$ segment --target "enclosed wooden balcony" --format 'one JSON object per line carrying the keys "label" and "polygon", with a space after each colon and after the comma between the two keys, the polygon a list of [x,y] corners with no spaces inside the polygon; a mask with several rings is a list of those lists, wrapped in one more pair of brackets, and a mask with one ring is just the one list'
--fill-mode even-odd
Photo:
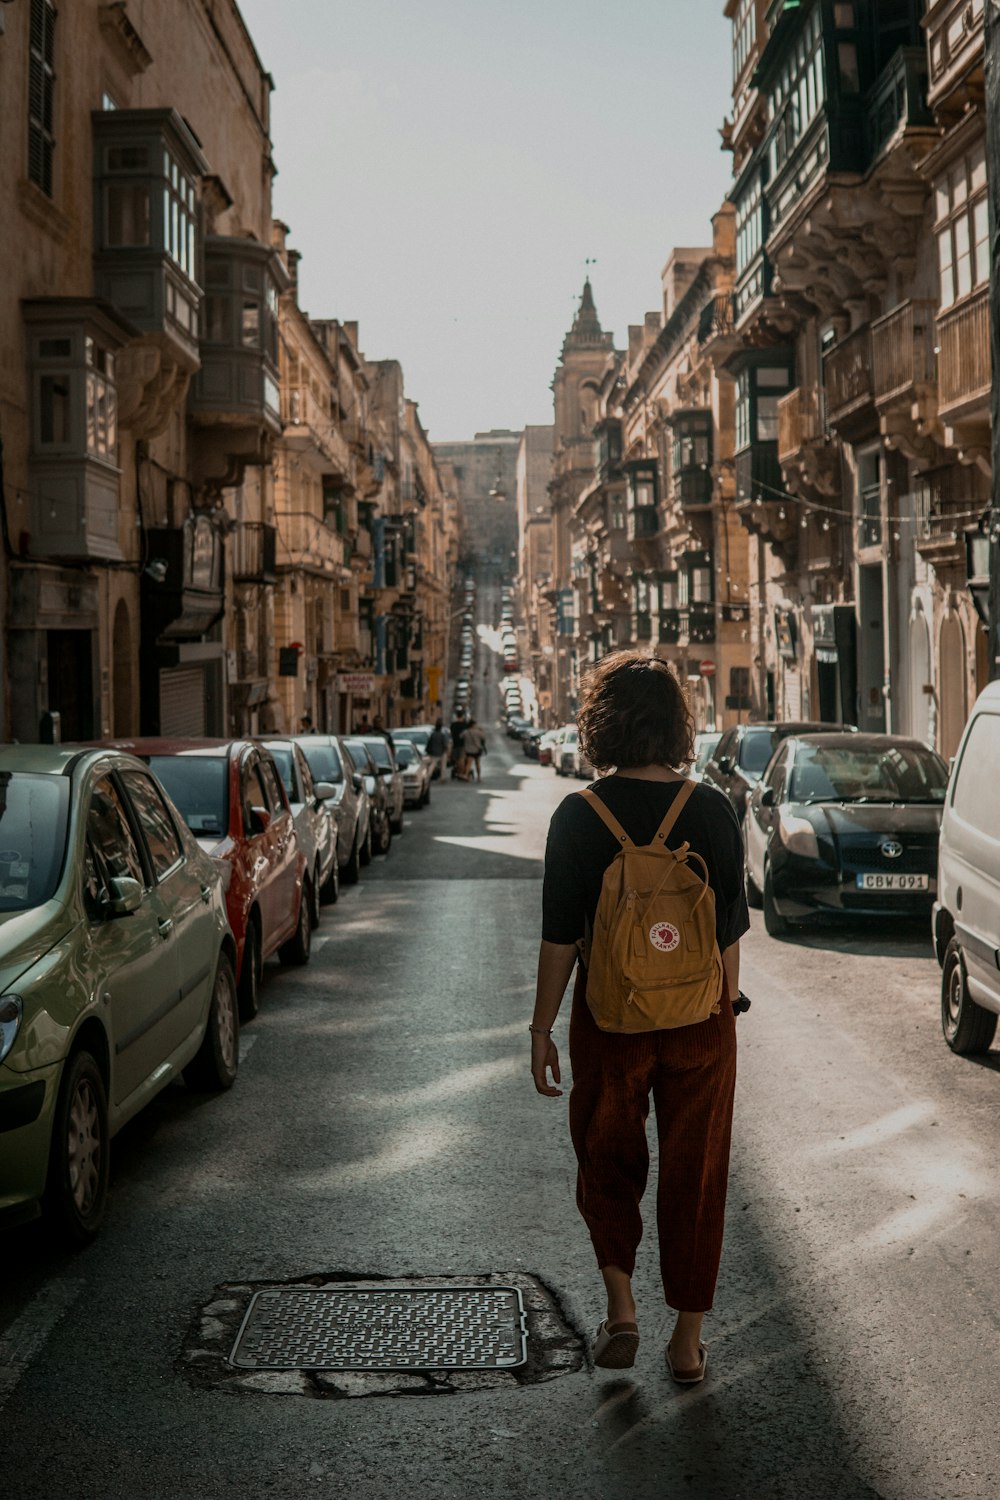
{"label": "enclosed wooden balcony", "polygon": [[935,110],[954,95],[956,107],[961,108],[967,100],[982,96],[984,67],[984,13],[986,0],[941,0],[929,6],[924,23],[927,33],[929,64],[928,104]]}
{"label": "enclosed wooden balcony", "polygon": [[950,423],[980,416],[988,417],[991,403],[992,373],[989,308],[989,286],[984,286],[969,298],[940,314],[937,319],[939,396],[939,415]]}
{"label": "enclosed wooden balcony", "polygon": [[849,421],[874,400],[871,328],[866,325],[851,333],[833,348],[824,358],[824,380],[827,396],[827,415],[829,424],[834,427]]}
{"label": "enclosed wooden balcony", "polygon": [[792,391],[778,403],[778,464],[790,462],[800,455],[806,447],[814,443],[825,441],[827,436],[825,391],[814,385],[800,387]]}
{"label": "enclosed wooden balcony", "polygon": [[230,568],[234,582],[243,583],[274,584],[276,575],[276,530],[273,525],[256,522],[242,522],[235,528],[230,541]]}
{"label": "enclosed wooden balcony", "polygon": [[934,384],[936,377],[934,303],[929,300],[909,300],[872,324],[871,331],[873,392],[876,404],[881,406],[912,398],[913,393]]}
{"label": "enclosed wooden balcony", "polygon": [[751,444],[736,455],[736,511],[744,527],[772,546],[777,554],[787,561],[793,554],[796,546],[797,532],[793,502],[783,500],[782,472],[778,459],[778,443],[769,441]]}

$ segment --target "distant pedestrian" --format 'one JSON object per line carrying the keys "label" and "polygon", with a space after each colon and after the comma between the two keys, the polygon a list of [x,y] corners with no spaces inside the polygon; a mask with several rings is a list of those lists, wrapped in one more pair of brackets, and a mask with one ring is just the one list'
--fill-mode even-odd
{"label": "distant pedestrian", "polygon": [[465,759],[466,778],[470,780],[473,772],[477,782],[481,780],[481,758],[486,750],[486,741],[483,731],[474,718],[470,717],[468,726],[465,732],[463,743],[463,748]]}
{"label": "distant pedestrian", "polygon": [[368,718],[367,713],[363,713],[360,720],[357,723],[354,731],[355,735],[362,736],[372,733],[372,725]]}
{"label": "distant pedestrian", "polygon": [[315,734],[315,730],[312,718],[310,714],[307,712],[301,716],[299,723],[299,732],[302,734]]}
{"label": "distant pedestrian", "polygon": [[426,753],[435,763],[432,779],[443,779],[447,759],[448,745],[448,737],[444,730],[443,719],[438,717],[427,741]]}
{"label": "distant pedestrian", "polygon": [[459,709],[450,727],[451,741],[451,773],[453,778],[460,777],[463,761],[463,741],[467,726],[467,719],[464,709]]}
{"label": "distant pedestrian", "polygon": [[[686,776],[693,756],[693,721],[680,685],[666,662],[626,650],[603,658],[586,679],[578,729],[585,758],[604,775],[594,789],[565,798],[550,821],[543,891],[543,929],[532,1033],[532,1074],[538,1094],[559,1096],[560,1066],[552,1031],[567,982],[582,953],[587,958],[576,974],[569,1039],[573,1081],[569,1107],[570,1132],[578,1160],[577,1203],[591,1236],[607,1297],[607,1318],[599,1327],[592,1355],[598,1367],[631,1367],[640,1341],[631,1283],[642,1226],[640,1207],[649,1165],[646,1124],[652,1090],[658,1141],[657,1219],[661,1276],[666,1302],[678,1315],[665,1356],[672,1379],[685,1386],[703,1380],[708,1356],[700,1335],[704,1315],[712,1308],[722,1247],[736,1068],[735,1010],[747,1008],[739,989],[739,941],[749,927],[740,829],[729,800]],[[631,890],[612,928],[594,931],[597,909],[612,900],[629,863],[630,879],[656,883],[649,895]],[[668,998],[679,983],[700,986],[686,1024]],[[702,944],[714,938],[711,963],[702,972]],[[707,920],[698,918],[697,903],[711,896]],[[666,884],[660,871],[672,850],[682,856],[666,869]],[[648,935],[644,929],[654,901],[660,903]],[[661,916],[669,899],[676,926]]]}
{"label": "distant pedestrian", "polygon": [[391,733],[385,726],[381,716],[376,715],[371,727],[370,733],[381,735],[387,742],[390,748],[394,753],[394,742]]}

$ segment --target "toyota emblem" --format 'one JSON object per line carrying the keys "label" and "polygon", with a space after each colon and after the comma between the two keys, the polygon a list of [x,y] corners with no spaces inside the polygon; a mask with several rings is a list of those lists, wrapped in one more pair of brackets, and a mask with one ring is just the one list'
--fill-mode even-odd
{"label": "toyota emblem", "polygon": [[900,858],[903,852],[903,846],[898,840],[885,840],[879,846],[882,854],[888,859],[896,859]]}

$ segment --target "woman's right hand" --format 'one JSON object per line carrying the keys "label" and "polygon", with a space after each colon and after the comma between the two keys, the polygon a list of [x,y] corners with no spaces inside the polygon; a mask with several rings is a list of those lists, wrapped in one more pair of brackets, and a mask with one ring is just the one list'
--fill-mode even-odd
{"label": "woman's right hand", "polygon": [[[532,1033],[531,1040],[531,1070],[536,1092],[547,1097],[562,1097],[563,1090],[553,1086],[561,1081],[561,1077],[558,1050],[551,1037],[544,1034]],[[551,1071],[553,1083],[548,1083],[547,1072]]]}

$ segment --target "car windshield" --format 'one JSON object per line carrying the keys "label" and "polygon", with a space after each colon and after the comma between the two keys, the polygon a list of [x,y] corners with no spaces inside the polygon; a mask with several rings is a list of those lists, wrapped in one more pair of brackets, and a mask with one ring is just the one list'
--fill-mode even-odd
{"label": "car windshield", "polygon": [[790,779],[789,798],[798,802],[943,803],[947,786],[947,771],[942,761],[932,752],[916,746],[881,745],[837,746],[800,745]]}
{"label": "car windshield", "polygon": [[381,735],[366,740],[366,745],[377,765],[383,769],[392,769],[392,758],[387,741]]}
{"label": "car windshield", "polygon": [[289,748],[269,746],[270,753],[279,772],[286,794],[290,801],[296,800],[297,795],[295,790],[292,766],[292,752]]}
{"label": "car windshield", "polygon": [[695,771],[703,771],[722,735],[699,735],[696,739],[696,752],[694,766]]}
{"label": "car windshield", "polygon": [[66,843],[70,783],[67,777],[39,774],[0,772],[0,912],[24,911],[40,906],[54,895],[63,865]]}
{"label": "car windshield", "polygon": [[396,759],[399,766],[405,768],[416,762],[417,755],[413,745],[407,741],[399,741],[396,747]]}
{"label": "car windshield", "polygon": [[773,730],[760,730],[747,733],[744,737],[739,752],[739,764],[741,769],[758,776],[762,774],[772,756],[778,737]]}
{"label": "car windshield", "polygon": [[161,782],[192,832],[197,836],[222,836],[228,831],[227,786],[228,763],[225,757],[152,755],[149,759],[150,768]]}
{"label": "car windshield", "polygon": [[307,762],[315,780],[337,784],[343,781],[344,777],[340,756],[336,747],[332,744],[310,743],[301,746]]}
{"label": "car windshield", "polygon": [[356,770],[370,774],[371,770],[370,760],[365,746],[358,742],[347,740],[346,747]]}

